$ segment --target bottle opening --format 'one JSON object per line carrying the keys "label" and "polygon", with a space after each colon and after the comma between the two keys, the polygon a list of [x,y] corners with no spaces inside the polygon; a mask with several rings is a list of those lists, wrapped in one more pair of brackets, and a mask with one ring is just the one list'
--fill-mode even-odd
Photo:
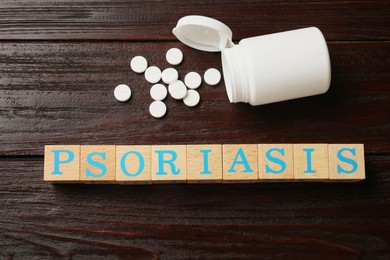
{"label": "bottle opening", "polygon": [[247,102],[248,95],[246,75],[246,67],[243,59],[242,58],[242,54],[238,45],[234,45],[236,46],[222,50],[222,62],[223,72],[227,94],[230,102],[232,103],[243,102]]}
{"label": "bottle opening", "polygon": [[222,64],[224,81],[228,98],[230,102],[230,103],[234,103],[234,96],[232,82],[231,76],[232,78],[233,76],[232,72],[231,74],[230,62],[227,60],[228,58],[226,54],[226,51],[222,51]]}

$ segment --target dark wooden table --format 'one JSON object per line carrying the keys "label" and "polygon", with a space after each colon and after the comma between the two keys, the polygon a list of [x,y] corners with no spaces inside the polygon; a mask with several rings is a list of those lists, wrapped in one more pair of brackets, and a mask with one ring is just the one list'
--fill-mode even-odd
{"label": "dark wooden table", "polygon": [[[9,259],[228,259],[318,259],[390,259],[390,1],[244,1],[131,1],[71,0],[67,1],[39,0],[28,1],[2,0],[0,4],[0,258]],[[99,185],[53,185],[43,182],[43,149],[45,144],[171,144],[226,143],[365,143],[366,178],[364,182],[351,184],[305,183],[217,185],[161,185],[139,186]],[[151,64],[166,68],[165,53],[171,47],[181,48],[186,58],[178,68],[181,76],[192,70],[202,73],[209,67],[221,68],[220,53],[205,53],[187,47],[176,40],[171,31],[180,17],[191,14],[198,14],[213,17],[229,25],[234,34],[234,42],[247,37],[311,26],[318,26],[327,38],[332,64],[332,83],[329,93],[319,96],[255,107],[245,104],[229,104],[223,82],[216,87],[200,86],[201,104],[195,108],[187,108],[181,102],[167,99],[169,112],[165,118],[158,120],[148,114],[150,84],[130,70],[129,62],[134,55],[144,55]],[[133,98],[127,103],[117,102],[113,96],[114,87],[121,83],[131,85]]]}

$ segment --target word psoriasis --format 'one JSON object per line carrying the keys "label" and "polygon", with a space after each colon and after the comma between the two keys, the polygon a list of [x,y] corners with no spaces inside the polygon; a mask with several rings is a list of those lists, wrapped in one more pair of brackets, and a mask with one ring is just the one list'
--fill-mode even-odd
{"label": "word psoriasis", "polygon": [[201,145],[45,145],[44,180],[49,182],[80,183],[107,183],[130,184],[175,183],[238,183],[272,181],[316,181],[320,182],[337,181],[359,181],[365,179],[364,154],[363,144],[222,144],[205,144]]}

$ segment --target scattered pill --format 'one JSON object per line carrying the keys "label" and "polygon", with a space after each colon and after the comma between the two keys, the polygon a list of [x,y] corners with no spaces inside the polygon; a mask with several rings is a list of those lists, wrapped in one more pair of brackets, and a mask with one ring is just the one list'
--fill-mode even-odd
{"label": "scattered pill", "polygon": [[204,74],[204,79],[206,83],[213,86],[218,84],[220,82],[221,78],[221,74],[218,70],[214,68],[209,68]]}
{"label": "scattered pill", "polygon": [[188,90],[186,95],[183,99],[184,104],[190,107],[196,106],[199,102],[200,100],[200,96],[198,92],[195,90],[192,89]]}
{"label": "scattered pill", "polygon": [[144,73],[147,68],[147,60],[142,56],[134,56],[136,57],[132,58],[130,65],[132,70],[137,73]]}
{"label": "scattered pill", "polygon": [[198,73],[194,72],[190,72],[185,76],[184,81],[186,86],[191,89],[195,89],[197,88],[201,85],[201,81],[202,81],[201,77]]}
{"label": "scattered pill", "polygon": [[115,88],[114,93],[115,98],[119,101],[124,102],[130,99],[131,95],[131,90],[128,86],[124,84],[120,84]]}
{"label": "scattered pill", "polygon": [[168,89],[169,92],[171,96],[175,99],[182,99],[186,96],[187,92],[187,89],[184,83],[180,80],[177,81],[173,83],[169,84]]}
{"label": "scattered pill", "polygon": [[167,89],[164,85],[160,84],[154,84],[150,90],[150,94],[153,99],[157,101],[160,101],[166,98],[167,94]]}
{"label": "scattered pill", "polygon": [[[156,118],[161,118],[166,114],[167,108],[164,102],[162,102],[166,97],[169,91],[171,97],[177,100],[183,99],[184,104],[189,107],[193,107],[199,104],[200,100],[200,95],[196,90],[202,83],[202,76],[198,73],[193,71],[186,74],[183,81],[179,80],[179,75],[177,70],[173,68],[168,68],[162,71],[156,66],[152,66],[148,67],[148,61],[142,56],[136,56],[132,58],[130,65],[132,70],[137,73],[141,73],[145,72],[145,79],[150,83],[154,84],[150,90],[150,94],[154,101],[149,105],[149,111],[152,116]],[[217,85],[221,79],[221,72],[214,68],[210,68],[203,74],[203,80],[209,85]],[[171,48],[166,53],[166,59],[169,64],[173,65],[177,65],[181,63],[183,59],[183,54],[181,50],[177,48]],[[129,100],[131,96],[131,90],[127,85],[121,84],[116,87],[114,92],[115,98],[122,102]],[[155,84],[162,80],[168,87],[162,84]]]}
{"label": "scattered pill", "polygon": [[145,78],[148,82],[153,84],[159,82],[161,78],[161,71],[158,67],[154,66],[151,66],[147,68],[145,72]]}
{"label": "scattered pill", "polygon": [[183,59],[183,54],[180,49],[176,48],[172,48],[168,50],[166,54],[166,58],[169,64],[173,65],[177,65],[181,63]]}
{"label": "scattered pill", "polygon": [[164,83],[169,84],[174,82],[178,80],[178,73],[176,69],[172,68],[168,68],[163,71],[161,76]]}
{"label": "scattered pill", "polygon": [[160,118],[164,116],[167,110],[166,104],[161,101],[154,101],[154,103],[153,101],[149,107],[149,111],[152,116],[156,118]]}

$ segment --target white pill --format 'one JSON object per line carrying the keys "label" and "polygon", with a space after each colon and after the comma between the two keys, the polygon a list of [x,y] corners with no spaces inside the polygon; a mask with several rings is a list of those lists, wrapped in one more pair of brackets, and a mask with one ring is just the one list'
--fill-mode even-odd
{"label": "white pill", "polygon": [[191,89],[187,91],[187,94],[183,99],[184,104],[190,107],[196,106],[199,102],[200,100],[200,96],[198,92],[195,90]]}
{"label": "white pill", "polygon": [[178,80],[178,73],[176,69],[172,68],[168,68],[163,71],[161,76],[164,83],[169,84],[174,82]]}
{"label": "white pill", "polygon": [[165,104],[161,101],[153,101],[149,107],[149,111],[152,116],[156,118],[160,118],[162,117],[166,114],[167,108]]}
{"label": "white pill", "polygon": [[148,82],[153,84],[159,82],[161,78],[161,71],[158,67],[154,66],[151,66],[147,68],[145,72],[145,78]]}
{"label": "white pill", "polygon": [[166,54],[166,58],[169,64],[173,65],[177,65],[181,63],[183,59],[183,54],[180,49],[176,48],[172,48],[168,50]]}
{"label": "white pill", "polygon": [[115,88],[114,93],[115,98],[119,101],[124,102],[130,99],[131,95],[131,90],[128,86],[124,84],[120,84]]}
{"label": "white pill", "polygon": [[177,81],[173,83],[169,84],[168,89],[171,96],[175,99],[182,99],[186,96],[187,92],[187,89],[184,83],[180,80]]}
{"label": "white pill", "polygon": [[164,85],[160,84],[154,84],[150,90],[150,94],[153,99],[157,101],[160,101],[166,98],[167,94],[167,89]]}
{"label": "white pill", "polygon": [[201,85],[201,81],[202,81],[201,77],[198,73],[194,72],[190,72],[185,76],[184,81],[186,86],[191,89],[195,89],[197,88]]}
{"label": "white pill", "polygon": [[213,86],[218,84],[220,82],[221,78],[221,74],[218,70],[214,68],[209,68],[204,74],[204,79],[206,83]]}
{"label": "white pill", "polygon": [[137,73],[144,73],[147,68],[147,60],[142,56],[134,56],[136,57],[132,58],[130,65],[132,70]]}

